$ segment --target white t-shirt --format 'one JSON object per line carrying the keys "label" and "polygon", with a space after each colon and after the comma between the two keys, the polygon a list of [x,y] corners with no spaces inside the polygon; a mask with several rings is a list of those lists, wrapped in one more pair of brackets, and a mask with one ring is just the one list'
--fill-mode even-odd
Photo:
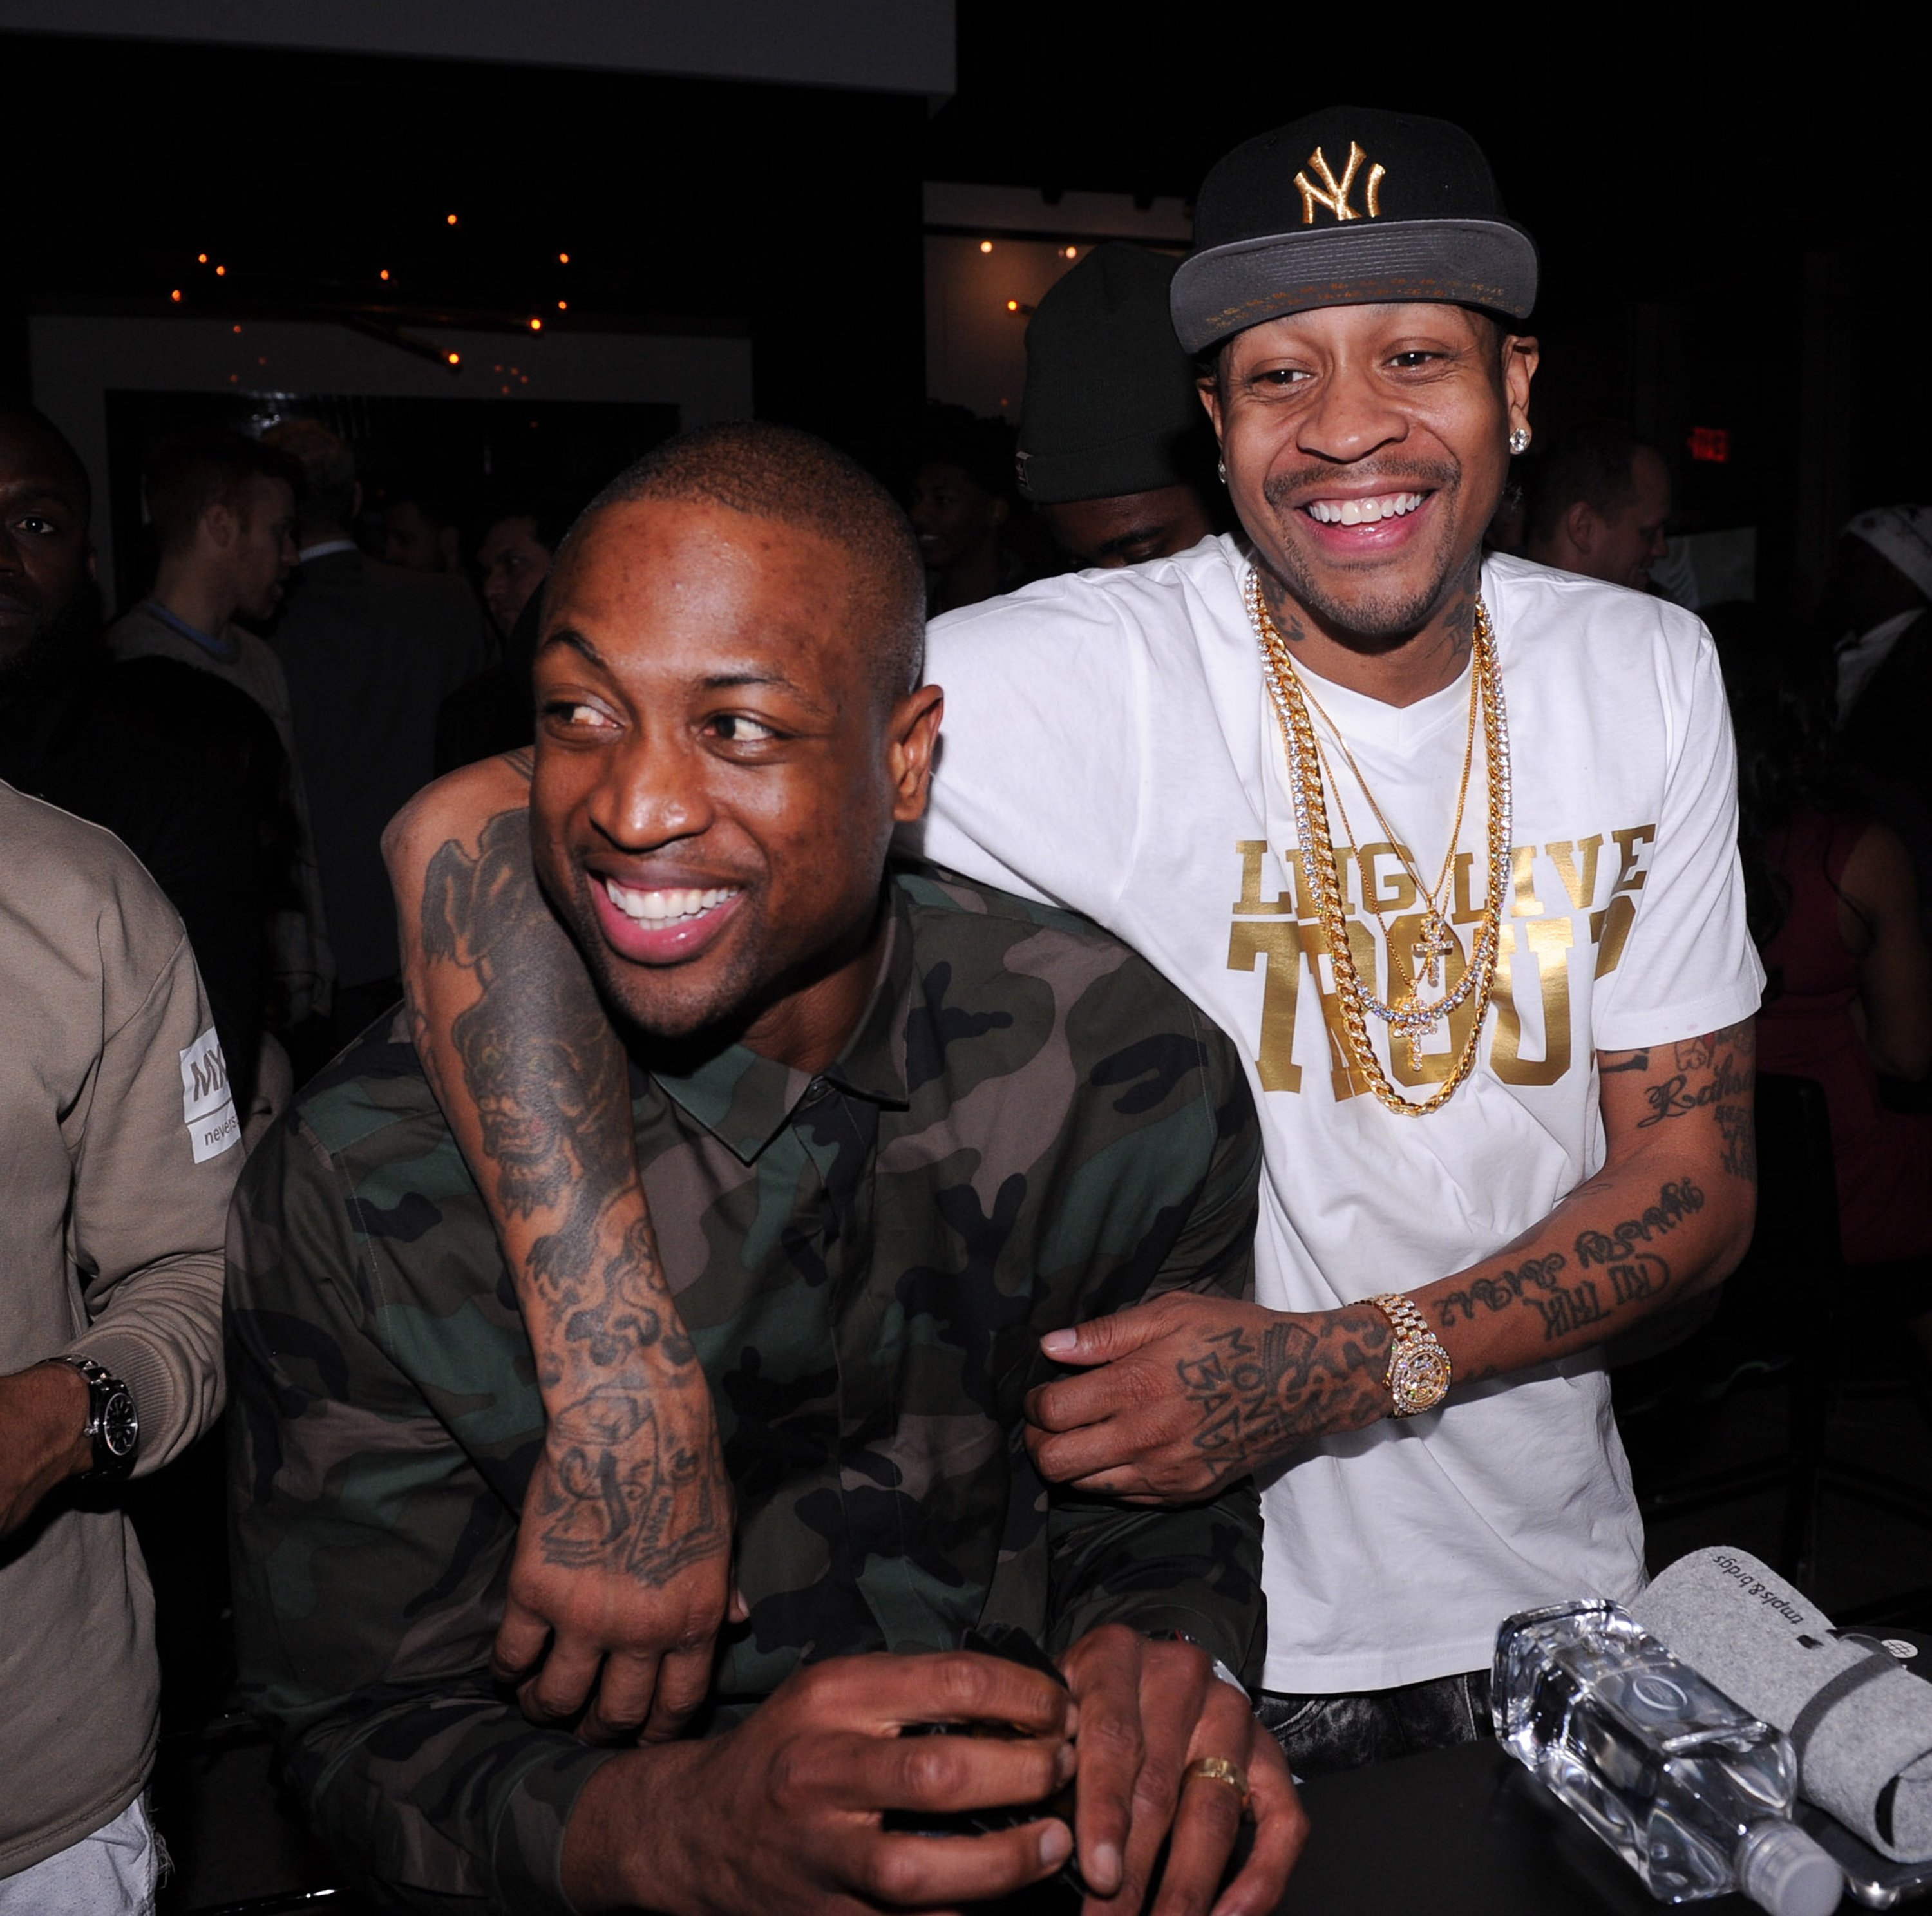
{"label": "white t-shirt", "polygon": [[[1714,649],[1693,616],[1652,597],[1499,557],[1485,564],[1483,588],[1497,643],[1511,744],[1514,853],[1496,989],[1474,1071],[1443,1111],[1418,1120],[1390,1114],[1348,1075],[1320,934],[1296,861],[1285,754],[1242,597],[1247,562],[1226,538],[1134,568],[1052,580],[936,622],[928,672],[947,700],[925,853],[946,866],[1082,911],[1137,948],[1219,1022],[1246,1057],[1266,1138],[1256,1278],[1259,1302],[1306,1311],[1426,1284],[1497,1251],[1600,1168],[1605,1156],[1594,1054],[1682,1039],[1751,1015],[1762,978],[1746,928],[1735,840],[1733,750]],[[1592,1352],[1460,1391],[1444,1408],[1322,1443],[1264,1483],[1270,1690],[1324,1693],[1384,1687],[1488,1665],[1498,1623],[1514,1609],[1592,1592],[1626,1600],[1642,1585],[1642,1532],[1599,1354]],[[1310,679],[1426,883],[1444,857],[1467,736],[1468,676],[1403,709]],[[1389,1000],[1388,957],[1360,891],[1366,873],[1399,940],[1409,882],[1345,768],[1342,795],[1364,847],[1346,860],[1352,943]],[[1484,900],[1486,783],[1480,730],[1451,891],[1466,949]],[[1422,1070],[1439,1078],[1450,1054],[1439,1031]],[[1371,1018],[1386,1070],[1388,1030]]]}

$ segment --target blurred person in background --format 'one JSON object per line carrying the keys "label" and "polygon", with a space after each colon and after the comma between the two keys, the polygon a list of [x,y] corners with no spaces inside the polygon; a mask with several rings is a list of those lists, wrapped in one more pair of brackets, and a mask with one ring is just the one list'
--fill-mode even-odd
{"label": "blurred person in background", "polygon": [[285,758],[283,795],[293,821],[287,904],[275,913],[272,942],[272,1021],[288,1031],[328,1012],[334,973],[308,796],[291,712],[289,684],[280,658],[250,625],[268,622],[280,607],[296,558],[296,495],[303,480],[300,466],[280,452],[230,430],[203,429],[179,435],[160,445],[148,462],[144,493],[160,559],[153,590],[110,628],[107,643],[116,658],[165,657],[212,676],[248,696],[272,720]]}
{"label": "blurred person in background", "polygon": [[280,807],[286,763],[272,721],[252,699],[213,676],[158,655],[115,662],[106,649],[88,529],[92,488],[79,457],[52,423],[29,409],[0,408],[0,779],[113,832],[140,859],[187,925],[241,1109],[249,1111],[262,1045],[268,925],[278,873],[286,869],[292,823]]}
{"label": "blurred person in background", "polygon": [[386,563],[405,569],[462,577],[464,571],[459,520],[452,505],[432,487],[418,486],[396,490],[382,508],[383,557]]}
{"label": "blurred person in background", "polygon": [[1886,1109],[1880,1078],[1922,1084],[1932,1067],[1932,956],[1919,924],[1918,886],[1904,842],[1828,769],[1823,702],[1792,686],[1778,622],[1754,605],[1713,607],[1707,620],[1718,643],[1738,749],[1739,829],[1750,925],[1768,974],[1757,1028],[1762,1069],[1816,1080],[1826,1093],[1834,1144],[1844,1257],[1854,1268],[1916,1261],[1916,1273],[1904,1273],[1901,1301],[1921,1343],[1932,1353],[1932,1113]]}
{"label": "blurred person in background", "polygon": [[927,572],[929,614],[968,606],[1018,588],[1028,577],[1026,565],[1002,538],[1013,514],[1014,459],[1010,431],[1002,421],[976,418],[961,406],[928,406],[908,507]]}
{"label": "blurred person in background", "polygon": [[532,499],[500,501],[490,516],[476,554],[484,601],[500,638],[508,643],[523,610],[548,575],[554,556],[570,521],[548,502]]}
{"label": "blurred person in background", "polygon": [[1083,567],[1114,568],[1186,550],[1221,527],[1214,438],[1198,400],[1192,364],[1176,340],[1168,304],[1177,261],[1123,241],[1096,247],[1042,297],[1025,334],[1028,369],[1017,460],[1019,490],[1061,547]]}
{"label": "blurred person in background", "polygon": [[304,480],[298,520],[300,571],[275,634],[274,649],[286,673],[297,758],[308,791],[324,904],[336,961],[337,993],[328,1036],[330,1051],[346,1042],[396,997],[397,936],[393,904],[379,848],[386,823],[434,773],[436,716],[443,698],[481,668],[484,636],[473,601],[459,580],[388,565],[360,551],[351,533],[362,504],[353,451],[320,421],[296,418],[268,429],[265,442],[297,465]]}
{"label": "blurred person in background", "polygon": [[1927,616],[1932,595],[1932,508],[1904,504],[1862,512],[1848,523],[1840,538],[1815,625],[1828,651],[1821,663],[1830,679],[1838,729],[1834,754],[1870,809],[1904,839],[1916,874],[1922,925],[1932,935],[1932,757],[1924,748],[1923,716],[1932,700],[1932,621]]}
{"label": "blurred person in background", "polygon": [[502,657],[446,699],[437,718],[434,767],[439,774],[530,743],[535,736],[531,676],[544,584],[552,557],[569,529],[578,501],[560,493],[546,499],[506,502],[492,517],[479,553],[486,603],[502,636]]}
{"label": "blurred person in background", "polygon": [[1522,556],[1541,565],[1638,590],[1648,588],[1652,567],[1666,556],[1665,526],[1672,513],[1671,472],[1661,452],[1613,421],[1587,420],[1555,433],[1538,459]]}

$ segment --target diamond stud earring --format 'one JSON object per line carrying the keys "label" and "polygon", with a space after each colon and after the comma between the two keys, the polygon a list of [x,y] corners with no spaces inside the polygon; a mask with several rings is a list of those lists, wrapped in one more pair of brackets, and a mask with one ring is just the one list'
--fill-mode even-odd
{"label": "diamond stud earring", "polygon": [[1512,456],[1520,456],[1527,450],[1531,442],[1532,435],[1530,430],[1526,427],[1519,427],[1512,431],[1508,439],[1508,448]]}

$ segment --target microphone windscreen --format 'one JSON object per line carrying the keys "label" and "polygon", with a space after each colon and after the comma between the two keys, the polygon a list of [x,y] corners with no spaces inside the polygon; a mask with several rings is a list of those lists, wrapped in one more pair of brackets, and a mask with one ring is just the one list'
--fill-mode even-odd
{"label": "microphone windscreen", "polygon": [[1800,1792],[1894,1861],[1932,1858],[1932,1686],[1904,1668],[1880,1644],[1838,1633],[1826,1614],[1762,1563],[1742,1550],[1720,1546],[1691,1553],[1670,1566],[1628,1609],[1632,1615],[1681,1659],[1743,1706],[1790,1736],[1798,1759]]}

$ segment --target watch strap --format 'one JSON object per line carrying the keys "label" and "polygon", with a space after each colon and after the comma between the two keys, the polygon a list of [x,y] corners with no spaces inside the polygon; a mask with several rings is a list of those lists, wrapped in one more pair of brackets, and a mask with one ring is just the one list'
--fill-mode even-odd
{"label": "watch strap", "polygon": [[[131,1469],[138,1444],[139,1419],[133,1410],[133,1397],[124,1381],[94,1360],[79,1354],[62,1354],[57,1360],[78,1371],[88,1386],[88,1417],[82,1433],[90,1443],[93,1455],[92,1467],[84,1474],[82,1481],[102,1480],[124,1476]],[[117,1452],[110,1447],[106,1435],[107,1408],[116,1394],[127,1398],[134,1439],[124,1451]]]}
{"label": "watch strap", "polygon": [[[1414,1301],[1402,1294],[1384,1293],[1373,1296],[1366,1300],[1387,1317],[1394,1335],[1386,1378],[1396,1417],[1411,1416],[1436,1408],[1448,1390],[1452,1368],[1448,1352]],[[1406,1375],[1419,1369],[1429,1378],[1426,1387],[1418,1392],[1408,1387]],[[1420,1365],[1410,1361],[1418,1357],[1424,1358]]]}

